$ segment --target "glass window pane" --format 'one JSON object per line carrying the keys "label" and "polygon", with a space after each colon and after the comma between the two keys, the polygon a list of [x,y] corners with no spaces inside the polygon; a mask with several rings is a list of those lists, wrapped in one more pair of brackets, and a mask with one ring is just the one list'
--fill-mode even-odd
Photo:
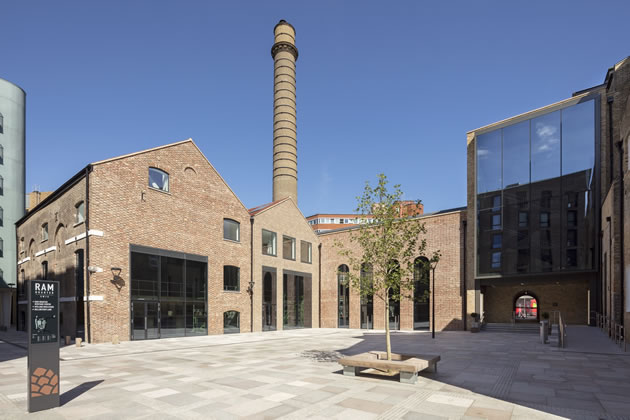
{"label": "glass window pane", "polygon": [[295,239],[290,237],[284,236],[283,237],[283,258],[293,260],[295,260]]}
{"label": "glass window pane", "polygon": [[308,263],[312,263],[312,246],[311,242],[301,241],[301,261],[304,262]]}
{"label": "glass window pane", "polygon": [[556,111],[533,119],[531,121],[531,181],[533,182],[558,177],[560,176],[560,111]]}
{"label": "glass window pane", "polygon": [[481,193],[498,190],[502,188],[501,171],[501,130],[497,130],[477,136],[477,192]]}
{"label": "glass window pane", "polygon": [[235,241],[240,241],[240,223],[230,219],[224,219],[224,239],[227,239]]}
{"label": "glass window pane", "polygon": [[187,260],[186,263],[186,294],[187,300],[205,301],[207,294],[206,290],[207,284],[207,263]]}
{"label": "glass window pane", "polygon": [[132,252],[131,255],[131,292],[132,298],[158,299],[158,285],[160,261],[158,256]]}
{"label": "glass window pane", "polygon": [[224,268],[224,290],[231,291],[240,291],[240,271],[239,267],[226,265]]}
{"label": "glass window pane", "polygon": [[564,175],[587,170],[594,168],[594,138],[595,134],[594,121],[594,101],[591,100],[586,102],[569,107],[562,110],[562,174]]}
{"label": "glass window pane", "polygon": [[262,251],[263,255],[267,255],[276,256],[277,254],[276,248],[277,236],[275,232],[268,231],[263,229],[262,232]]}
{"label": "glass window pane", "polygon": [[240,333],[240,313],[236,311],[228,311],[224,313],[224,334],[236,333]]}
{"label": "glass window pane", "polygon": [[205,302],[187,302],[186,307],[186,335],[207,335],[207,306]]}
{"label": "glass window pane", "polygon": [[503,184],[504,188],[512,187],[529,183],[530,179],[529,155],[530,121],[529,120],[503,128]]}
{"label": "glass window pane", "polygon": [[163,338],[185,336],[185,324],[184,301],[166,301],[162,299],[160,306],[161,321],[160,326],[160,337]]}
{"label": "glass window pane", "polygon": [[167,192],[169,191],[169,175],[165,172],[156,168],[149,168],[149,186],[153,188],[161,190]]}
{"label": "glass window pane", "polygon": [[184,260],[170,257],[161,257],[161,288],[160,293],[162,297],[177,298],[184,298]]}

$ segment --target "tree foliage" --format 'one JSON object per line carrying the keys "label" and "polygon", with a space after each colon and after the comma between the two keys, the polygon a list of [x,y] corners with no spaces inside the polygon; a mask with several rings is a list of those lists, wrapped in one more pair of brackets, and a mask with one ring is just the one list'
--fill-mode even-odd
{"label": "tree foliage", "polygon": [[373,188],[367,181],[362,195],[357,197],[358,205],[356,212],[364,216],[372,215],[371,221],[361,224],[359,228],[351,231],[348,245],[337,240],[335,244],[339,254],[345,257],[349,263],[351,270],[343,276],[347,284],[358,291],[362,298],[372,295],[385,303],[385,323],[388,359],[391,359],[391,345],[388,320],[390,299],[398,302],[405,298],[413,299],[414,281],[414,271],[419,269],[415,262],[417,256],[424,256],[425,265],[419,270],[427,270],[438,262],[441,255],[438,250],[429,257],[425,256],[426,242],[423,236],[426,232],[425,224],[416,217],[418,213],[402,216],[401,201],[403,194],[399,185],[393,185],[393,191],[389,192],[387,176],[379,174],[377,183]]}

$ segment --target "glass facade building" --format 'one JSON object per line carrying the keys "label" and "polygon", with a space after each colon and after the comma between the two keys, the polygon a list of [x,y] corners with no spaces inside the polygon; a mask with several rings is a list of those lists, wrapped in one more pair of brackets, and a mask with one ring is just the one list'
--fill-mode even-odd
{"label": "glass facade building", "polygon": [[515,276],[554,272],[591,271],[597,268],[596,250],[598,226],[597,180],[599,105],[599,96],[591,95],[545,112],[531,113],[531,117],[516,118],[505,124],[478,132],[476,136],[476,276],[481,277]]}

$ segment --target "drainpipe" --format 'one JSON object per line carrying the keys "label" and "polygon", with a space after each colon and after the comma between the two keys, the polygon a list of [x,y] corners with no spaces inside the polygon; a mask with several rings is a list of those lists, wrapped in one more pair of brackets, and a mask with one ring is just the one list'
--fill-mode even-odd
{"label": "drainpipe", "polygon": [[250,219],[250,325],[250,332],[254,333],[253,332],[253,324],[254,312],[253,308],[254,282],[254,250],[253,246],[254,230],[254,219],[253,215]]}
{"label": "drainpipe", "polygon": [[89,199],[89,175],[92,170],[92,166],[88,165],[85,169],[86,190],[85,191],[85,258],[84,268],[86,273],[85,296],[86,321],[85,324],[85,334],[87,342],[91,344],[90,303],[90,269],[89,271],[90,264],[89,231],[90,212]]}
{"label": "drainpipe", "polygon": [[323,328],[321,326],[321,312],[322,307],[321,302],[321,281],[322,283],[321,274],[321,255],[322,245],[320,242],[318,245],[318,299],[319,303],[318,312],[319,328]]}

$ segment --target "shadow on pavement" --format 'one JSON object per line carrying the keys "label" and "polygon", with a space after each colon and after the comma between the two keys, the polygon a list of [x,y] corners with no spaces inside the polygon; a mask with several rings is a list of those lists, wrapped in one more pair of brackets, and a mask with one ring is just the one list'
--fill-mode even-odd
{"label": "shadow on pavement", "polygon": [[62,406],[102,383],[105,380],[99,380],[93,381],[83,383],[70,390],[63,393],[60,397],[60,405]]}

